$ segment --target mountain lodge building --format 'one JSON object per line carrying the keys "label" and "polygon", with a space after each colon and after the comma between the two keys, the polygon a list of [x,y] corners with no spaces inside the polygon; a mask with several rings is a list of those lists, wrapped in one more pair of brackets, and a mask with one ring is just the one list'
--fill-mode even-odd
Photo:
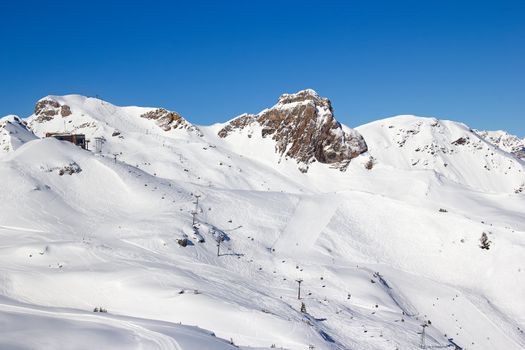
{"label": "mountain lodge building", "polygon": [[55,138],[59,140],[66,141],[70,142],[82,148],[83,149],[87,149],[87,143],[84,134],[80,134],[58,133],[52,133],[48,132],[45,136],[47,137],[51,137]]}

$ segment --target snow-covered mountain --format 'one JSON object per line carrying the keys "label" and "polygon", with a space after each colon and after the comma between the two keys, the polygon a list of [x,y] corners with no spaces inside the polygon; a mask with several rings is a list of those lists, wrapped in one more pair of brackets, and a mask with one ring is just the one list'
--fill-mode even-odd
{"label": "snow-covered mountain", "polygon": [[377,121],[357,128],[369,143],[370,153],[377,162],[393,168],[411,170],[420,170],[429,171],[441,177],[471,188],[488,192],[512,192],[523,184],[524,177],[523,162],[513,157],[507,152],[488,142],[467,126],[457,122],[410,116],[398,116]]}
{"label": "snow-covered mountain", "polygon": [[[244,115],[229,122],[197,127],[176,113],[159,108],[118,107],[101,100],[74,95],[42,98],[27,124],[41,137],[48,132],[80,132],[105,139],[100,153],[82,150],[70,143],[48,138],[28,140],[0,158],[0,265],[0,321],[8,326],[0,330],[0,348],[56,348],[74,344],[77,348],[212,349],[244,348],[327,349],[420,349],[423,322],[427,347],[448,347],[454,342],[466,349],[525,349],[525,265],[525,162],[489,143],[461,123],[401,115],[351,129],[335,121],[329,102],[310,90],[282,96],[277,105],[256,115]],[[298,278],[301,282],[301,300],[297,299]],[[107,313],[91,312],[102,307]]]}
{"label": "snow-covered mountain", "polygon": [[83,133],[89,138],[100,137],[106,138],[119,136],[121,131],[145,133],[151,132],[155,134],[159,133],[169,137],[177,137],[182,134],[181,131],[198,134],[198,129],[192,125],[177,113],[160,108],[126,107],[118,107],[97,98],[93,98],[77,95],[68,95],[64,96],[47,96],[37,102],[34,112],[28,119],[28,125],[36,134],[42,137],[47,132],[60,132]]}
{"label": "snow-covered mountain", "polygon": [[33,140],[37,138],[32,131],[28,129],[26,122],[17,116],[13,115],[8,115],[0,119],[0,157],[6,154],[15,150],[19,147],[26,142]]}
{"label": "snow-covered mountain", "polygon": [[481,131],[475,130],[482,138],[500,148],[505,151],[513,154],[517,157],[521,159],[525,159],[525,139],[521,139],[514,135],[512,135],[507,132],[501,130],[495,131]]}

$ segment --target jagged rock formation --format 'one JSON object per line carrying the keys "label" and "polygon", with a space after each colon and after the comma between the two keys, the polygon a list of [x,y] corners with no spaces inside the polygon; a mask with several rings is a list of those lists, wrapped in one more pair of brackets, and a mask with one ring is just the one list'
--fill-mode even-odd
{"label": "jagged rock formation", "polygon": [[165,131],[168,131],[172,129],[185,129],[191,131],[198,131],[198,129],[194,126],[185,120],[182,116],[175,112],[169,111],[163,108],[158,108],[158,109],[150,111],[141,115],[140,117],[155,120],[156,124]]}
{"label": "jagged rock formation", "polygon": [[[218,136],[222,138],[226,137],[235,130],[241,130],[250,125],[256,121],[256,116],[251,114],[242,114],[242,115],[232,120],[229,124],[224,127],[218,132]],[[247,137],[252,137],[251,132]]]}
{"label": "jagged rock formation", "polygon": [[518,158],[525,160],[525,139],[521,139],[504,131],[483,131],[475,130],[476,133],[488,142],[507,152],[514,154]]}
{"label": "jagged rock formation", "polygon": [[[330,165],[341,170],[345,170],[351,159],[368,150],[367,146],[362,136],[356,131],[343,126],[334,118],[333,111],[330,100],[321,97],[314,91],[309,89],[293,94],[283,94],[276,105],[269,109],[264,110],[257,115],[245,114],[240,116],[221,129],[218,134],[221,138],[225,138],[236,130],[241,130],[249,126],[260,126],[261,137],[270,137],[276,142],[275,151],[282,157],[295,159],[299,165],[300,171],[307,172],[309,164],[316,161]],[[253,130],[251,127],[248,137],[252,136]]]}

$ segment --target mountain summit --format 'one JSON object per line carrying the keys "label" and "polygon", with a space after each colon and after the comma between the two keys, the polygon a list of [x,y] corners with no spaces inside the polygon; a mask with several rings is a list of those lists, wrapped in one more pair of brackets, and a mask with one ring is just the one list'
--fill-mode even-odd
{"label": "mountain summit", "polygon": [[126,107],[119,107],[100,99],[78,95],[66,95],[64,96],[47,96],[39,100],[36,104],[33,115],[28,118],[28,126],[39,136],[44,136],[46,132],[65,132],[84,133],[89,137],[101,137],[105,138],[118,136],[124,133],[134,133],[164,135],[169,136],[184,131],[199,134],[199,130],[177,113],[161,108],[151,108],[130,106]]}
{"label": "mountain summit", "polygon": [[471,188],[487,192],[508,192],[521,191],[525,179],[523,171],[523,163],[512,154],[487,141],[466,125],[458,122],[406,115],[402,115],[372,122],[356,128],[367,140],[370,149],[369,153],[377,163],[387,167],[408,170],[425,171],[435,174],[441,179],[445,178]]}
{"label": "mountain summit", "polygon": [[295,159],[299,165],[300,171],[307,172],[310,163],[317,162],[329,164],[341,170],[345,170],[351,159],[367,151],[367,146],[362,136],[354,130],[344,126],[335,119],[332,106],[329,99],[321,97],[314,90],[308,89],[292,94],[285,94],[281,95],[276,105],[257,114],[244,114],[232,120],[218,132],[219,137],[226,138],[231,134],[247,128],[249,138],[257,128],[263,138],[270,137],[275,141],[275,152],[282,157]]}

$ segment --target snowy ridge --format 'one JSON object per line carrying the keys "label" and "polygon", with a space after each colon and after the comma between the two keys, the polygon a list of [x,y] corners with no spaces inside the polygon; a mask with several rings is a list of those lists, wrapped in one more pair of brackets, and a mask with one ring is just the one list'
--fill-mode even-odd
{"label": "snowy ridge", "polygon": [[47,96],[37,102],[34,114],[28,118],[29,127],[40,137],[44,136],[46,132],[59,132],[84,133],[88,137],[111,137],[119,136],[122,132],[129,133],[144,133],[160,134],[173,137],[185,135],[176,128],[171,127],[173,120],[170,116],[178,116],[177,123],[194,133],[198,130],[176,113],[164,109],[137,107],[119,107],[100,99],[78,95],[67,95],[65,96]]}
{"label": "snowy ridge", "polygon": [[9,115],[2,118],[0,118],[0,157],[19,148],[23,143],[33,140],[37,138],[27,126],[26,122],[17,116],[13,115]]}
{"label": "snowy ridge", "polygon": [[483,131],[475,130],[482,138],[498,147],[503,150],[510,153],[514,154],[518,158],[525,159],[525,139],[521,139],[514,135],[512,135],[507,132],[501,130],[495,131]]}

